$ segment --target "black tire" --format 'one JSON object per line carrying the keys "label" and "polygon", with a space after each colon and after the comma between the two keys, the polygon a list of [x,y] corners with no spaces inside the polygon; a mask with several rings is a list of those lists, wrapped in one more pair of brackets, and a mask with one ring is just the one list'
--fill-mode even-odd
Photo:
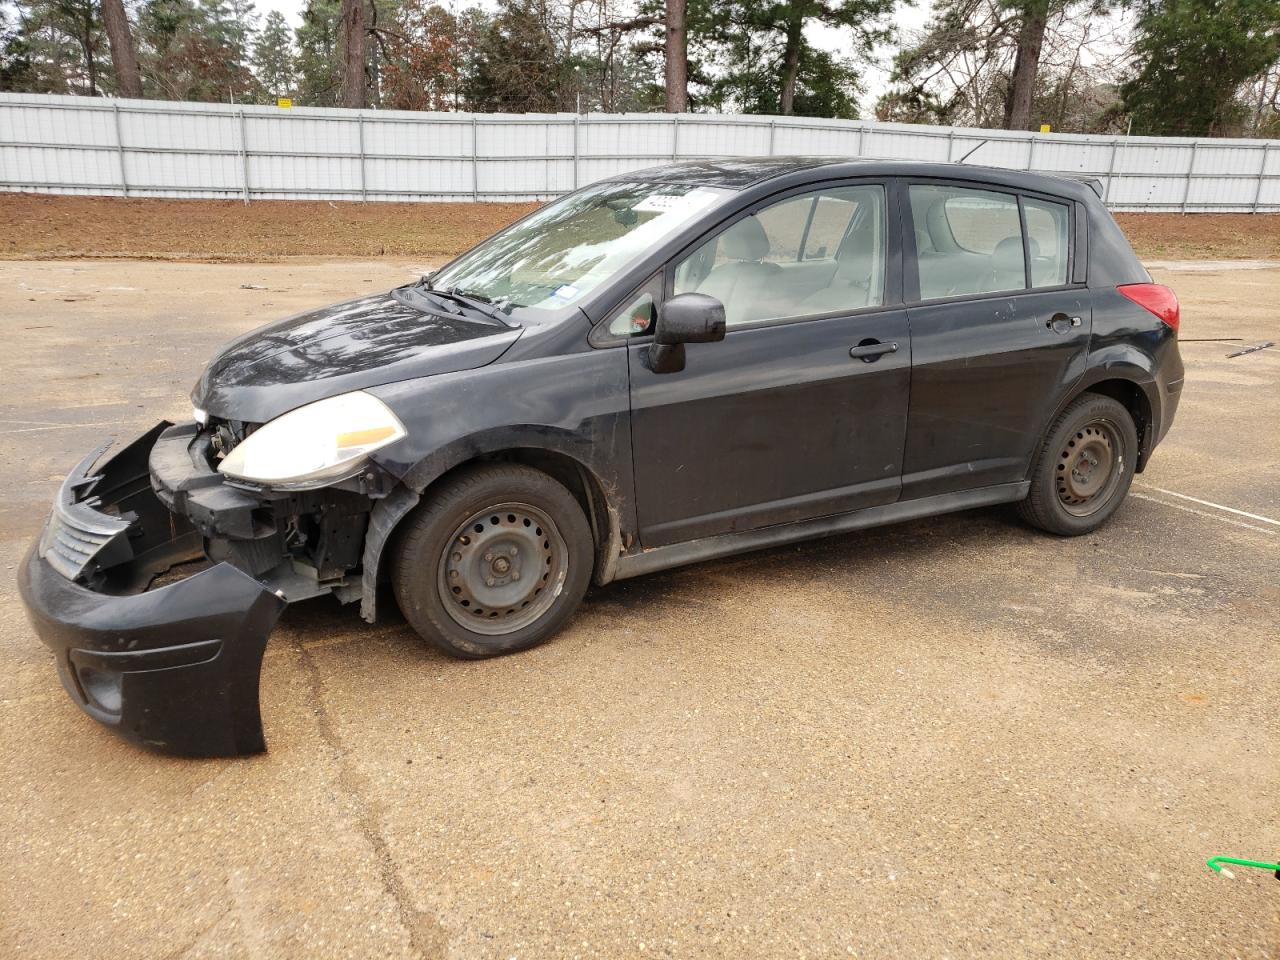
{"label": "black tire", "polygon": [[1018,506],[1020,516],[1031,525],[1060,536],[1080,536],[1098,529],[1117,509],[1129,490],[1136,466],[1138,443],[1136,428],[1130,412],[1114,398],[1085,392],[1064,410],[1049,429],[1038,452],[1032,472],[1030,493]]}
{"label": "black tire", "polygon": [[408,622],[424,639],[456,658],[478,659],[520,651],[547,641],[570,621],[589,584],[594,560],[592,535],[586,518],[574,495],[546,473],[521,464],[491,463],[468,468],[447,480],[407,517],[397,542],[391,576],[397,601]]}

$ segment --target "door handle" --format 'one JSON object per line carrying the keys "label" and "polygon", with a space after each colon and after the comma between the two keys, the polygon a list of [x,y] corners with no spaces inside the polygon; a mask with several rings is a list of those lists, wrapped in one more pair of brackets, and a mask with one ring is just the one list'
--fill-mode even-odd
{"label": "door handle", "polygon": [[1068,325],[1073,328],[1082,326],[1082,318],[1079,316],[1073,316],[1060,312],[1055,314],[1049,319],[1044,322],[1047,328],[1056,329],[1061,325]]}
{"label": "door handle", "polygon": [[881,342],[870,338],[849,349],[849,353],[852,358],[860,359],[868,363],[873,362],[883,355],[897,352],[898,348],[898,342]]}

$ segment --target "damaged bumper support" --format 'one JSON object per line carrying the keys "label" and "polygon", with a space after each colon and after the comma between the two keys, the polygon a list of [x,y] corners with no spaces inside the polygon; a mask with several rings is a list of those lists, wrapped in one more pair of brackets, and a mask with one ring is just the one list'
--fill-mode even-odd
{"label": "damaged bumper support", "polygon": [[[204,533],[183,514],[172,512],[151,487],[154,468],[171,469],[150,455],[158,440],[183,430],[162,423],[96,469],[102,448],[85,459],[64,482],[43,534],[24,559],[18,576],[21,594],[38,635],[54,652],[60,678],[69,695],[85,712],[130,741],[181,755],[223,756],[257,752],[265,748],[258,698],[260,668],[268,637],[286,603],[284,595],[228,562],[208,562]],[[174,436],[158,453],[186,447],[189,436]],[[192,468],[183,482],[198,487],[200,471]],[[184,568],[198,571],[178,579]]]}

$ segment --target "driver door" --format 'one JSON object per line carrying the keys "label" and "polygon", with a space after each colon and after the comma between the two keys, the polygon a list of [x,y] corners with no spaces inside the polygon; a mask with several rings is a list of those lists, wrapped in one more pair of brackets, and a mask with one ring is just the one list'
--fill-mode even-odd
{"label": "driver door", "polygon": [[669,295],[700,291],[720,299],[726,309],[726,336],[722,342],[687,344],[684,370],[656,374],[649,363],[650,330],[633,321],[633,304],[625,305],[618,319],[636,334],[628,345],[634,458],[640,541],[650,547],[895,502],[899,495],[905,438],[911,354],[906,312],[902,307],[898,247],[884,185],[862,182],[837,185],[763,204],[687,250],[667,267],[664,290]]}

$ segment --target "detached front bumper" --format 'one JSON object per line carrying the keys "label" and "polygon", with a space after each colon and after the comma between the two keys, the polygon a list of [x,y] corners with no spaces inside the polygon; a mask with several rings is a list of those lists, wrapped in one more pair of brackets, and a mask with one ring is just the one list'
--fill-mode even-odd
{"label": "detached front bumper", "polygon": [[[195,756],[228,756],[265,750],[258,696],[261,662],[269,634],[286,603],[282,596],[228,562],[207,565],[202,534],[187,518],[171,512],[152,490],[147,458],[167,424],[162,424],[97,468],[94,463],[101,451],[86,458],[64,482],[45,530],[23,561],[18,584],[30,618],[42,641],[54,651],[61,680],[72,699],[88,714],[130,741],[169,752]],[[181,580],[175,577],[187,564],[204,567]]]}

